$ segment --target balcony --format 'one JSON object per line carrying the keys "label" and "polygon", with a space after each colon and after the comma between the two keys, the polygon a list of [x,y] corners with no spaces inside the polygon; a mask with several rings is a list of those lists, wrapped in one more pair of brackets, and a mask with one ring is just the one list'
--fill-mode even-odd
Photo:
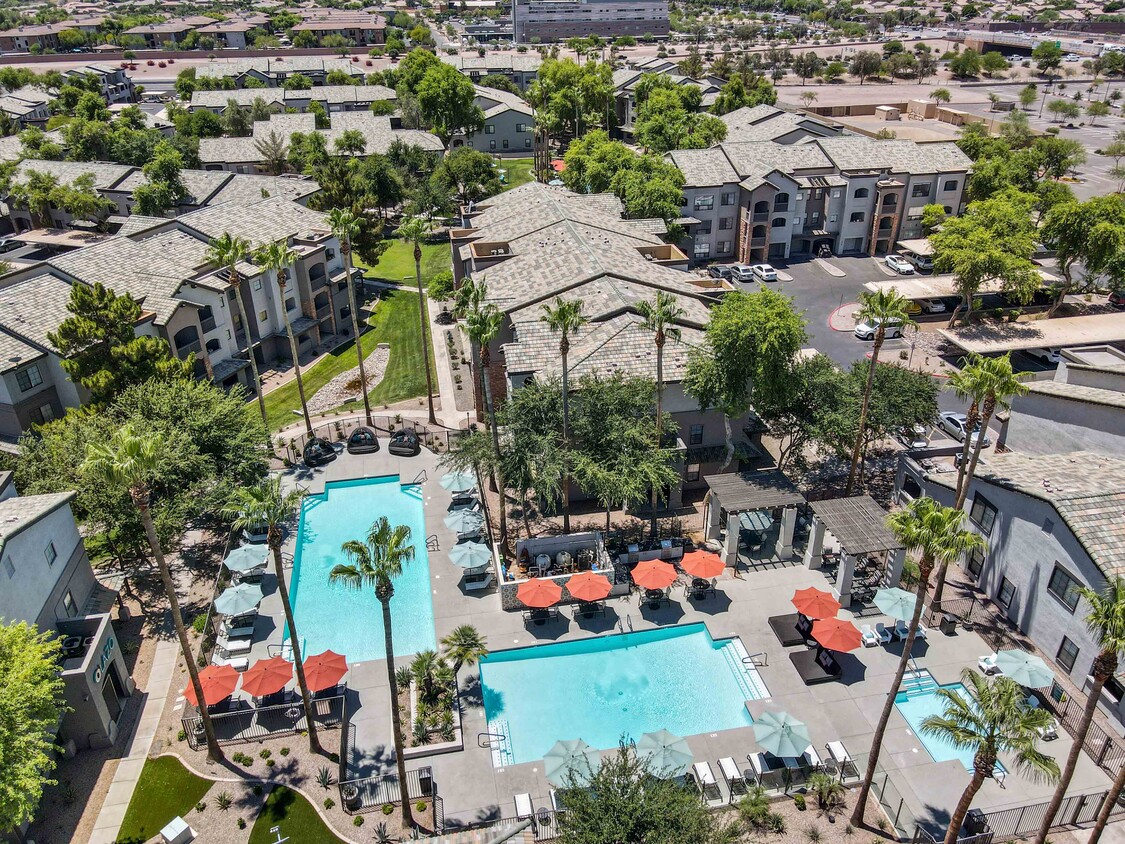
{"label": "balcony", "polygon": [[768,246],[768,238],[764,237],[758,237],[756,238],[751,238],[750,243],[750,248],[760,248]]}
{"label": "balcony", "polygon": [[201,343],[197,340],[179,345],[178,350],[178,354],[181,359],[186,358],[188,354],[193,353],[197,355],[201,354],[202,348]]}
{"label": "balcony", "polygon": [[787,203],[783,205],[775,205],[773,209],[773,213],[786,213],[790,211],[790,207]]}
{"label": "balcony", "polygon": [[767,222],[770,218],[771,215],[769,211],[764,212],[760,212],[754,213],[751,217],[751,221],[756,223]]}
{"label": "balcony", "polygon": [[315,277],[310,277],[309,285],[312,292],[315,292],[327,286],[328,282],[328,278],[326,274],[322,274]]}
{"label": "balcony", "polygon": [[206,334],[216,329],[216,322],[213,316],[200,320],[200,326],[203,333]]}
{"label": "balcony", "polygon": [[328,304],[316,309],[316,316],[317,320],[322,320],[330,316],[332,311],[331,304]]}

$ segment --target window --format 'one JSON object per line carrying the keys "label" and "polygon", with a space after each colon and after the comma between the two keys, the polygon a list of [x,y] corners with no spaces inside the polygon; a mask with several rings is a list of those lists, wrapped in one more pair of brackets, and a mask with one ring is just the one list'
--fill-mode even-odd
{"label": "window", "polygon": [[828,221],[830,223],[836,223],[838,220],[838,215],[834,214],[833,214],[829,216]]}
{"label": "window", "polygon": [[294,310],[296,307],[296,302],[294,297],[290,297],[285,300],[285,310],[288,311]]}
{"label": "window", "polygon": [[485,127],[485,134],[495,134],[495,124],[487,124]]}
{"label": "window", "polygon": [[789,203],[789,195],[786,193],[780,193],[775,197],[774,204],[774,210],[787,210]]}
{"label": "window", "polygon": [[690,426],[689,433],[689,445],[700,445],[703,441],[703,424],[694,424]]}
{"label": "window", "polygon": [[931,185],[927,184],[919,184],[912,187],[912,197],[916,198],[921,197],[929,197]]}
{"label": "window", "polygon": [[777,217],[772,220],[771,225],[774,228],[783,227],[787,224],[785,218],[781,217]]}
{"label": "window", "polygon": [[796,195],[796,202],[800,202],[804,200],[804,193],[799,191]]}
{"label": "window", "polygon": [[509,140],[507,139],[503,139],[502,144],[502,145],[504,149],[508,149],[509,147]]}
{"label": "window", "polygon": [[721,195],[721,205],[726,206],[735,205],[736,194],[732,192],[728,192]]}
{"label": "window", "polygon": [[733,227],[733,217],[724,217],[719,220],[719,230],[731,230]]}
{"label": "window", "polygon": [[1073,669],[1080,649],[1067,637],[1063,636],[1060,646],[1056,655],[1056,660],[1060,666],[1064,667],[1069,674]]}
{"label": "window", "polygon": [[690,482],[693,481],[698,481],[700,476],[700,464],[697,463],[687,464],[686,471],[686,475],[685,480]]}
{"label": "window", "polygon": [[697,258],[710,256],[710,243],[704,241],[694,243],[694,254]]}
{"label": "window", "polygon": [[532,139],[528,138],[524,141],[525,148],[530,149],[532,146]]}
{"label": "window", "polygon": [[490,150],[495,150],[496,148],[496,141],[494,140],[490,140],[489,142],[489,146]]}
{"label": "window", "polygon": [[259,311],[258,315],[259,321],[266,321],[268,317],[268,311],[263,309],[263,310]]}
{"label": "window", "polygon": [[943,191],[949,192],[958,190],[958,182],[955,180],[949,180],[944,183],[943,187]]}
{"label": "window", "polygon": [[797,216],[792,219],[792,224],[796,227],[802,225],[802,217]]}
{"label": "window", "polygon": [[863,199],[868,198],[870,194],[869,189],[865,188],[860,188],[855,191],[854,196],[855,199]]}
{"label": "window", "polygon": [[696,231],[697,234],[702,235],[710,234],[712,231],[712,220],[705,220],[700,222]]}
{"label": "window", "polygon": [[831,197],[835,199],[841,197],[841,191],[839,190],[833,190],[831,193]]}
{"label": "window", "polygon": [[864,222],[865,218],[865,212],[852,212],[850,216],[850,223],[860,223]]}
{"label": "window", "polygon": [[44,552],[49,566],[55,562],[57,558],[57,552],[53,542],[49,542]]}
{"label": "window", "polygon": [[703,210],[712,210],[714,206],[714,195],[707,195],[705,196],[697,196],[694,201],[694,209],[698,211]]}
{"label": "window", "polygon": [[979,491],[974,497],[970,512],[970,520],[978,527],[986,537],[990,536],[996,517],[997,510]]}
{"label": "window", "polygon": [[42,378],[38,365],[32,364],[26,368],[17,372],[16,377],[17,383],[21,391],[25,392],[43,383]]}
{"label": "window", "polygon": [[260,277],[254,279],[252,283],[253,290],[262,290],[262,281]]}
{"label": "window", "polygon": [[1080,584],[1063,569],[1056,564],[1048,584],[1048,591],[1064,605],[1072,614],[1075,610],[1080,596]]}
{"label": "window", "polygon": [[717,248],[718,253],[730,253],[732,250],[732,241],[719,241]]}
{"label": "window", "polygon": [[1016,588],[1014,584],[1010,582],[1007,578],[1003,578],[997,598],[997,602],[1005,609],[1009,609],[1016,593]]}
{"label": "window", "polygon": [[73,598],[72,593],[68,590],[64,597],[63,603],[64,609],[68,617],[73,618],[78,614],[77,606]]}
{"label": "window", "polygon": [[46,403],[29,411],[29,418],[33,424],[41,425],[51,421],[56,417],[50,403]]}
{"label": "window", "polygon": [[524,133],[526,130],[526,124],[521,123],[517,123],[515,129],[516,133]]}
{"label": "window", "polygon": [[985,551],[978,547],[971,550],[966,561],[966,566],[967,570],[975,580],[979,580],[985,557]]}

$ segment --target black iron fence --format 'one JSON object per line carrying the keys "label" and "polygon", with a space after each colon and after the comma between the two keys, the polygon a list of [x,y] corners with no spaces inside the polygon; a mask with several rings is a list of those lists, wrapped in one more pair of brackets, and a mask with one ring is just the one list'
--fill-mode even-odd
{"label": "black iron fence", "polygon": [[[307,729],[308,723],[303,702],[299,699],[275,706],[255,707],[248,706],[222,711],[211,711],[210,717],[219,745],[227,745],[256,742],[264,739],[299,733]],[[338,727],[346,717],[346,702],[344,694],[331,697],[317,698],[312,701],[314,723],[321,729]],[[207,745],[202,719],[195,708],[186,703],[182,722],[189,745],[195,750]]]}
{"label": "black iron fence", "polygon": [[[396,771],[385,774],[348,780],[338,783],[341,805],[348,814],[357,814],[374,811],[386,805],[393,805],[402,801],[401,785]],[[429,800],[437,797],[437,790],[431,767],[423,767],[416,770],[407,772],[407,795],[409,800]],[[439,804],[435,801],[435,823]],[[439,831],[443,825],[434,823]]]}
{"label": "black iron fence", "polygon": [[[368,426],[362,417],[324,421],[314,427],[313,432],[315,437],[333,442],[345,442],[350,434],[358,427],[372,427],[378,435],[387,437],[399,430],[412,430],[418,437],[421,445],[437,453],[442,453],[457,449],[460,438],[469,432],[465,429],[451,429],[440,425],[431,425],[423,420],[397,415],[372,415],[373,426]],[[307,434],[303,433],[277,438],[278,454],[284,456],[292,463],[301,462],[304,448],[308,441]]]}

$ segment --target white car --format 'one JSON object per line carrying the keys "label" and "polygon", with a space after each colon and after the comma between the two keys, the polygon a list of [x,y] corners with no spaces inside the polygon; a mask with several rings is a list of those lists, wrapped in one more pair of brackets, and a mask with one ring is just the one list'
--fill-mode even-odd
{"label": "white car", "polygon": [[752,266],[752,272],[754,276],[763,281],[778,281],[778,276],[776,271],[770,264],[757,264]]}
{"label": "white car", "polygon": [[895,254],[886,256],[884,261],[887,266],[896,272],[903,275],[914,274],[915,270],[914,266],[906,259],[899,255]]}
{"label": "white car", "polygon": [[910,428],[899,432],[895,437],[903,446],[910,450],[915,450],[928,448],[930,444],[926,425],[917,424]]}
{"label": "white car", "polygon": [[[967,416],[962,413],[946,411],[939,414],[938,427],[958,441],[963,442],[967,434]],[[974,448],[980,435],[979,422],[972,434],[971,444]],[[991,439],[984,433],[982,447],[987,447],[991,445]]]}
{"label": "white car", "polygon": [[1024,349],[1025,354],[1043,363],[1050,364],[1058,364],[1061,360],[1061,355],[1059,351],[1054,349],[1043,347]]}
{"label": "white car", "polygon": [[1077,62],[1081,61],[1081,57],[1076,54],[1070,53],[1065,56],[1065,61],[1070,63]]}
{"label": "white car", "polygon": [[[855,336],[861,340],[874,340],[875,336],[882,321],[877,318],[865,320],[856,325],[854,332]],[[901,337],[903,329],[901,321],[896,319],[892,319],[887,321],[885,328],[884,335],[887,338],[894,338]]]}
{"label": "white car", "polygon": [[932,314],[936,314],[945,313],[947,309],[944,303],[941,299],[931,298],[926,298],[917,301],[923,313]]}

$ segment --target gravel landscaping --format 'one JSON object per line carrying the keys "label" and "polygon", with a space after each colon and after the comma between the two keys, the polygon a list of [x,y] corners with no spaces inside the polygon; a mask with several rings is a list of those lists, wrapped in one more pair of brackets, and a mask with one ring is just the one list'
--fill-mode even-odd
{"label": "gravel landscaping", "polygon": [[[309,414],[322,413],[338,407],[349,401],[362,399],[359,381],[359,365],[335,376],[307,401]],[[381,381],[385,373],[390,356],[390,345],[381,343],[365,360],[365,373],[369,392]]]}

